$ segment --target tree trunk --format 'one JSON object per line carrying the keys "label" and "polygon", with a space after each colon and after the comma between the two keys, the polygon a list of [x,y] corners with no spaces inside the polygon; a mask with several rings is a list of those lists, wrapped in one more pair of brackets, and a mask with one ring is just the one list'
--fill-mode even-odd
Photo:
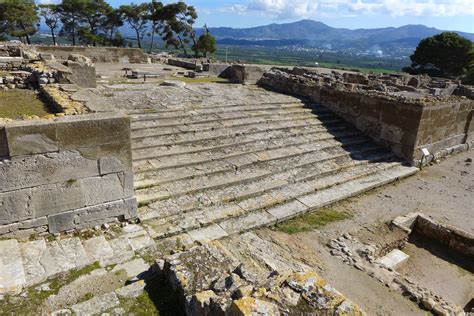
{"label": "tree trunk", "polygon": [[181,49],[182,48],[185,55],[187,55],[187,51],[184,43],[180,36],[177,36],[179,41],[181,45]]}
{"label": "tree trunk", "polygon": [[138,47],[141,48],[142,48],[141,43],[139,32],[136,28],[136,32]]}
{"label": "tree trunk", "polygon": [[54,30],[55,29],[51,28],[51,33],[54,47],[55,45],[56,47],[56,40]]}

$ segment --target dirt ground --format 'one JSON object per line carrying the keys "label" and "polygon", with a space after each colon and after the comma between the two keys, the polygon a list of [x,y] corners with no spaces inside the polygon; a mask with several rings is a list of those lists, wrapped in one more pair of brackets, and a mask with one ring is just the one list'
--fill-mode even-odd
{"label": "dirt ground", "polygon": [[[296,256],[299,260],[320,268],[322,276],[347,296],[358,304],[370,315],[418,315],[427,314],[412,302],[370,277],[365,273],[347,265],[331,255],[325,245],[329,239],[337,237],[346,232],[370,238],[370,234],[377,240],[376,227],[401,215],[416,211],[420,211],[440,222],[456,226],[469,232],[474,232],[474,218],[473,197],[474,185],[473,164],[466,161],[474,155],[472,150],[461,154],[447,158],[440,163],[425,168],[415,175],[411,177],[347,200],[334,206],[336,211],[348,211],[354,215],[351,219],[332,223],[312,231],[291,235],[272,229],[260,230],[259,235],[284,247]],[[438,293],[450,301],[463,307],[473,295],[474,275],[456,265],[429,254],[428,250],[418,244],[409,243],[406,250],[411,256],[409,263],[400,271],[415,279],[420,284]]]}

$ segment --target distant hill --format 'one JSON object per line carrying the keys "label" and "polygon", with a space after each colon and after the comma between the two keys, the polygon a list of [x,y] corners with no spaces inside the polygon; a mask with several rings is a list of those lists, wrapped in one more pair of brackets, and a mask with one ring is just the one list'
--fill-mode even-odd
{"label": "distant hill", "polygon": [[[248,28],[236,28],[224,27],[210,28],[211,33],[216,37],[219,43],[231,43],[243,45],[257,45],[266,46],[287,45],[291,42],[320,47],[329,46],[334,49],[346,49],[350,48],[367,49],[376,46],[382,49],[389,49],[394,46],[408,48],[415,48],[420,40],[426,37],[437,34],[444,31],[422,25],[408,25],[400,27],[393,27],[370,29],[357,29],[353,30],[344,28],[334,28],[320,22],[311,20],[302,20],[294,23],[278,24],[272,24],[263,26]],[[460,35],[474,41],[474,34],[461,32],[456,32]]]}

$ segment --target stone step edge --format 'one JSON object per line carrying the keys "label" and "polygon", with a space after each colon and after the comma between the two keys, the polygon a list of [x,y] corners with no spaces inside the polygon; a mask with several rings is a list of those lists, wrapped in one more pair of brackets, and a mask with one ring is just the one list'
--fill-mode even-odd
{"label": "stone step edge", "polygon": [[[189,194],[194,194],[199,192],[203,192],[209,190],[227,187],[237,184],[243,184],[260,180],[275,173],[270,172],[261,173],[257,175],[251,173],[248,178],[244,177],[241,179],[234,180],[219,184],[205,187],[201,187],[189,190],[185,192],[173,193],[166,196],[158,197],[151,195],[137,195],[137,200],[140,206],[146,206],[150,204],[155,202],[173,198],[179,196]],[[324,159],[320,161],[316,161],[306,164],[292,168],[283,169],[276,174],[284,173],[296,168],[300,168],[311,164],[318,164],[321,162],[337,159],[339,157],[331,157],[333,158]],[[318,175],[329,173],[336,171],[344,170],[346,166],[351,167],[355,165],[348,164],[340,168],[334,169]],[[390,157],[394,157],[393,153],[389,153],[383,156]],[[363,164],[368,162],[364,161]]]}
{"label": "stone step edge", "polygon": [[[206,106],[198,107],[194,106],[189,108],[190,111],[198,109],[226,108],[230,108],[240,106],[257,106],[264,105],[262,106],[271,105],[292,105],[294,104],[298,106],[312,106],[324,108],[324,107],[315,103],[309,102],[304,102],[304,104],[302,100],[292,102],[273,102],[251,103],[239,103],[227,105]],[[131,111],[127,112],[130,115],[135,115],[144,114],[142,115],[150,114],[169,113],[183,111],[183,108],[169,108],[171,109],[161,110],[145,111],[140,113]]]}
{"label": "stone step edge", "polygon": [[[358,174],[357,176],[348,178],[341,182],[335,184],[322,186],[318,188],[318,192],[325,191],[345,183],[361,178],[373,175],[382,171],[388,169],[401,165],[399,163],[393,164],[395,163],[391,163],[391,165],[386,166],[382,169],[372,170]],[[361,167],[369,165],[371,163],[378,161],[375,159],[371,161],[362,162],[357,164],[348,164],[343,167],[337,169],[324,172],[316,176],[327,177],[344,170],[347,170],[353,167]],[[271,191],[280,189],[289,184],[285,184],[275,187],[250,195],[240,196],[229,201],[224,202],[238,202],[248,198],[252,198],[258,195],[262,195]],[[278,207],[281,203],[282,204],[288,203],[292,201],[297,200],[297,197],[290,199],[286,202],[267,205],[262,208],[258,208],[250,210],[246,210],[243,215],[242,213],[236,217],[255,212],[259,212],[266,209]],[[185,232],[187,230],[180,230],[162,236],[163,238],[168,237]],[[155,220],[164,219],[173,215],[169,216],[160,218],[161,217],[157,217],[147,218],[144,223],[151,220]],[[180,213],[183,214],[189,213],[197,209],[191,209]],[[213,223],[208,223],[208,225],[201,225],[201,229],[202,228],[211,224],[216,223],[216,221],[211,222]],[[312,181],[308,179],[303,180],[298,182]],[[313,193],[306,193],[300,196],[305,196]],[[394,157],[392,154],[388,154],[387,157]],[[222,219],[233,218],[231,217],[226,217]],[[380,157],[379,160],[383,159],[383,157]],[[314,180],[315,175],[311,178]]]}
{"label": "stone step edge", "polygon": [[[172,141],[160,143],[154,145],[140,146],[142,147],[137,146],[138,142],[133,142],[137,139],[132,138],[132,150],[150,148],[162,146],[166,146],[187,145],[192,144],[197,142],[212,141],[222,139],[230,138],[242,135],[252,135],[260,133],[267,133],[276,132],[294,129],[299,129],[309,127],[313,128],[317,128],[322,126],[347,125],[344,121],[335,119],[328,122],[316,122],[311,124],[307,124],[284,126],[278,126],[271,128],[262,129],[246,131],[236,131],[226,134],[219,134],[220,129],[218,130],[213,130],[212,132],[217,131],[216,135],[208,136],[200,138],[195,138],[187,139],[176,141],[172,140]],[[162,136],[159,136],[152,135],[152,136],[139,137],[138,139],[141,141],[145,139],[155,139]],[[197,134],[188,134],[191,136],[195,137]],[[169,135],[164,137],[170,137]],[[181,134],[175,134],[178,135],[183,135]]]}
{"label": "stone step edge", "polygon": [[[243,145],[250,144],[255,142],[264,141],[272,141],[276,139],[287,138],[292,137],[290,138],[303,137],[308,135],[321,134],[339,132],[346,130],[344,126],[339,127],[329,130],[319,130],[298,132],[288,135],[279,135],[275,136],[270,134],[268,138],[264,137],[259,139],[255,139],[243,140],[235,142],[219,144],[219,145],[204,147],[206,146],[198,146],[202,148],[193,149],[193,144],[187,144],[181,147],[190,147],[191,149],[186,151],[187,150],[166,153],[159,155],[151,156],[154,158],[161,158],[166,157],[177,156],[185,154],[190,154],[202,152],[207,152],[221,149],[229,147],[234,147],[238,145]],[[149,146],[140,148],[136,148],[132,149],[132,153],[133,152],[148,150],[157,150],[163,147],[169,147],[167,146],[158,145],[156,146]],[[269,134],[265,132],[261,133]]]}
{"label": "stone step edge", "polygon": [[[247,154],[260,152],[262,151],[282,148],[289,147],[288,145],[277,145],[263,148],[249,150],[241,152],[231,154],[216,158],[212,158],[198,161],[184,162],[179,163],[170,165],[165,165],[161,167],[154,169],[159,170],[174,168],[178,166],[193,165],[204,163],[208,161],[216,161],[239,156]],[[319,139],[311,140],[306,140],[302,142],[294,143],[293,142],[292,146],[296,146],[303,145],[309,143],[316,143],[321,141],[332,140],[330,139],[337,140],[343,138],[354,137],[359,136],[363,136],[362,132],[355,130],[351,130],[345,134],[336,136],[332,135],[324,137]],[[189,153],[179,154],[174,154],[162,156],[152,156],[141,158],[133,158],[131,162],[138,162],[148,160],[164,158],[172,156],[178,156],[188,154],[197,154],[201,152],[206,152],[209,150],[201,150],[201,151]],[[294,139],[295,138],[312,134],[328,134],[324,132],[314,132],[300,135],[295,135]],[[274,138],[266,139],[269,140],[283,139],[286,137],[276,137]],[[225,147],[234,147],[240,143],[232,145],[228,145]],[[252,141],[247,144],[255,143],[258,141]],[[216,149],[222,149],[221,147]],[[132,154],[133,157],[133,151]]]}
{"label": "stone step edge", "polygon": [[[278,218],[267,211],[262,211],[267,218],[260,222],[253,225],[242,225],[246,228],[236,231],[228,228],[225,224],[238,219],[243,223],[245,223],[245,218],[251,216],[252,214],[247,214],[218,223],[185,232],[196,242],[208,242],[261,227],[272,226],[279,223],[304,214],[304,213],[316,211],[321,208],[363,193],[371,190],[410,176],[414,174],[418,171],[418,168],[412,167],[406,167],[398,166],[385,170],[383,174],[385,178],[371,184],[366,184],[362,188],[350,190],[347,192],[339,196],[320,203],[321,204],[309,206],[297,200],[307,208],[303,211],[296,211],[283,217]],[[366,178],[364,177],[353,182],[357,184]],[[167,237],[154,238],[155,240],[159,240],[163,238],[169,238]],[[355,185],[351,184],[354,189]]]}
{"label": "stone step edge", "polygon": [[274,118],[283,117],[296,117],[319,118],[333,117],[336,115],[332,113],[326,113],[321,115],[317,115],[303,111],[300,113],[290,113],[286,114],[280,113],[274,113],[262,114],[248,117],[224,118],[216,118],[211,120],[195,121],[196,122],[191,121],[187,123],[178,122],[171,124],[159,124],[159,122],[152,124],[147,125],[138,127],[135,121],[131,123],[131,131],[132,133],[137,131],[149,129],[155,129],[186,126],[191,127],[194,125],[212,124],[215,123],[215,126],[224,126],[223,122],[234,121],[242,121],[248,119],[262,119],[261,121],[255,122],[252,124],[261,123],[267,121],[280,121]]}
{"label": "stone step edge", "polygon": [[[204,161],[200,161],[196,164],[199,164],[230,159],[241,156],[257,154],[261,152],[279,150],[286,148],[302,145],[304,144],[291,144],[291,145],[260,150],[247,152],[237,155],[233,155],[225,157],[218,159],[213,159]],[[159,168],[154,167],[150,168],[141,170],[135,170],[133,174],[140,174],[165,170],[195,165],[195,164],[179,164],[171,167]],[[350,146],[364,144],[362,143],[367,143],[367,139],[362,138],[358,132],[354,135],[339,137],[339,139],[344,138],[355,138],[359,137],[359,139],[348,144]],[[303,151],[293,154],[288,155],[282,158],[288,158],[312,152],[319,150],[320,149],[313,149],[309,150]],[[334,138],[329,138],[307,143],[308,144],[316,144],[320,141],[326,141]],[[323,149],[327,149],[333,147],[341,147],[341,145],[340,144],[322,148]],[[268,161],[276,160],[281,158],[271,158],[273,159],[268,159]]]}
{"label": "stone step edge", "polygon": [[[235,170],[232,165],[232,167],[227,168],[210,172],[198,174],[193,174],[186,176],[164,180],[135,180],[134,185],[134,189],[137,190],[183,180],[190,179],[203,176],[215,175],[228,172]],[[253,165],[258,164],[266,164],[266,163],[284,159],[292,158],[296,156],[308,154],[313,153],[320,151],[324,151],[343,147],[340,145],[333,145],[329,146],[305,151],[292,155],[278,157],[265,160],[259,160],[248,163],[245,163],[238,166],[239,169],[248,168]],[[379,145],[372,145],[372,146],[359,150],[355,150],[341,154],[318,160],[313,162],[319,162],[326,161],[330,159],[334,159],[351,155],[355,153],[362,154],[381,149]],[[349,146],[355,146],[360,145],[365,143],[365,141],[361,140],[360,141],[351,143]]]}
{"label": "stone step edge", "polygon": [[[252,114],[239,117],[235,117],[232,119],[244,118],[257,117],[267,115],[271,115],[275,113],[282,115],[294,113],[310,113],[318,115],[325,114],[329,114],[329,111],[318,111],[314,109],[308,108],[301,106],[293,106],[295,107],[277,108],[258,108],[240,109],[236,111],[240,113],[257,112],[261,112],[266,111],[267,113],[256,114],[250,115]],[[218,112],[213,112],[197,113],[194,111],[190,111],[190,112],[175,116],[151,116],[131,117],[131,121],[132,125],[136,123],[143,122],[154,121],[154,122],[166,120],[189,120],[189,118],[194,117],[196,118],[200,116],[218,116],[227,113],[233,112],[234,111]],[[198,122],[205,122],[209,120],[203,120]],[[215,121],[213,119],[208,121]]]}

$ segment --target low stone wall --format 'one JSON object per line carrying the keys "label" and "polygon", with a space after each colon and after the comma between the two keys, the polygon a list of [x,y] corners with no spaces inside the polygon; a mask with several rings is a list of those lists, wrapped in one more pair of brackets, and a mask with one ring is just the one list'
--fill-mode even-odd
{"label": "low stone wall", "polygon": [[90,47],[68,46],[56,46],[36,45],[35,48],[39,53],[49,53],[55,56],[56,59],[61,60],[67,60],[70,54],[79,54],[89,58],[94,62],[132,63],[147,63],[148,58],[142,49],[134,48],[99,47]]}
{"label": "low stone wall", "polygon": [[427,148],[433,153],[441,153],[444,149],[467,143],[469,147],[473,143],[474,129],[472,122],[473,101],[464,97],[452,96],[440,97],[424,96],[416,97],[391,95],[372,90],[358,90],[353,83],[339,82],[328,84],[328,82],[313,81],[303,76],[290,74],[280,71],[266,72],[259,82],[262,85],[283,92],[305,97],[314,102],[327,107],[365,133],[376,141],[388,147],[397,155],[410,161],[418,161],[422,158],[421,148]]}
{"label": "low stone wall", "polygon": [[424,216],[418,216],[413,230],[425,237],[436,241],[465,256],[474,258],[474,237],[472,234],[451,226],[438,223]]}
{"label": "low stone wall", "polygon": [[168,58],[167,60],[167,64],[170,64],[168,65],[179,67],[190,70],[196,70],[196,61],[191,61],[174,58]]}
{"label": "low stone wall", "polygon": [[130,122],[128,117],[116,114],[107,113],[66,116],[50,120],[37,120],[13,122],[0,127],[0,195],[0,235],[7,237],[20,237],[47,231],[53,233],[96,226],[117,219],[130,219],[136,216],[137,202],[134,196],[130,138]]}

